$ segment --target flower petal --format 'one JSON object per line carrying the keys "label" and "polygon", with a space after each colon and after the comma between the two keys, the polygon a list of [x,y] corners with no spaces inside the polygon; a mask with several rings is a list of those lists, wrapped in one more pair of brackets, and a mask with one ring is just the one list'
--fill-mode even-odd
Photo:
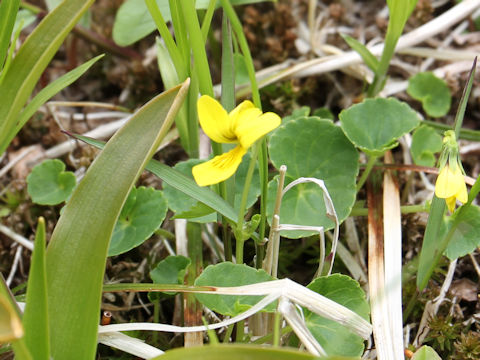
{"label": "flower petal", "polygon": [[232,124],[235,124],[237,119],[238,115],[245,110],[253,108],[255,108],[255,106],[251,101],[247,100],[245,100],[233,109],[229,114],[230,120]]}
{"label": "flower petal", "polygon": [[204,163],[197,165],[192,168],[192,173],[196,182],[200,186],[206,186],[218,183],[227,179],[235,173],[242,160],[243,156],[247,150],[240,146],[236,146],[235,148]]}
{"label": "flower petal", "polygon": [[435,189],[435,193],[437,197],[442,198],[448,198],[456,195],[462,188],[462,186],[465,187],[465,183],[464,178],[458,166],[455,170],[456,171],[452,171],[448,164],[440,171],[440,173],[436,182]]}
{"label": "flower petal", "polygon": [[455,209],[456,203],[456,198],[457,197],[453,196],[445,199],[447,206],[451,213],[453,213]]}
{"label": "flower petal", "polygon": [[197,108],[200,125],[207,136],[216,142],[221,143],[233,143],[237,142],[237,139],[234,132],[233,132],[231,120],[226,111],[218,101],[209,96],[205,95],[199,98],[197,102]]}
{"label": "flower petal", "polygon": [[[455,196],[460,202],[465,203],[468,201],[468,194],[465,182],[463,181],[462,187],[461,185],[458,190],[458,191]],[[462,177],[463,179],[463,174]]]}
{"label": "flower petal", "polygon": [[279,116],[272,112],[268,112],[261,115],[260,109],[255,108],[253,109],[248,109],[240,113],[235,124],[235,133],[242,147],[248,148],[257,140],[277,127],[281,124],[281,120]]}

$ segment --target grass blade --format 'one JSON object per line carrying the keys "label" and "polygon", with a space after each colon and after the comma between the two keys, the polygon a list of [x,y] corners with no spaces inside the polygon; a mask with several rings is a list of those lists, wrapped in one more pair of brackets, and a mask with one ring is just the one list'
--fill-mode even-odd
{"label": "grass blade", "polygon": [[0,4],[0,19],[3,19],[0,23],[0,70],[2,69],[7,53],[9,46],[10,41],[14,26],[17,12],[20,4],[20,0],[12,0],[10,1],[2,1]]}
{"label": "grass blade", "polygon": [[67,35],[86,10],[90,7],[94,0],[65,0],[55,10],[48,14],[30,35],[22,46],[13,60],[0,86],[0,92],[2,96],[0,100],[0,155],[4,152],[9,143],[16,125],[19,113],[27,101],[39,78]]}
{"label": "grass blade", "polygon": [[26,306],[23,318],[23,322],[25,330],[25,342],[34,359],[45,360],[50,360],[48,315],[46,286],[47,288],[45,256],[46,239],[45,230],[45,221],[41,216],[38,221],[35,242],[35,246],[32,254],[32,258],[28,282],[26,300]]}
{"label": "grass blade", "polygon": [[100,310],[103,277],[108,248],[114,226],[130,190],[148,161],[168,131],[187,93],[189,82],[188,79],[184,84],[161,94],[142,107],[110,140],[91,166],[84,178],[74,192],[56,226],[47,250],[47,283],[49,314],[51,332],[52,357],[58,359],[94,359],[97,342],[98,315]]}

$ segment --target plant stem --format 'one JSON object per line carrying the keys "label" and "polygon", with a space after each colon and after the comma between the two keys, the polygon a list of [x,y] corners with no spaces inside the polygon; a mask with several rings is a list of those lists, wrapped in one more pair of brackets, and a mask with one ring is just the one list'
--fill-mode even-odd
{"label": "plant stem", "polygon": [[277,311],[274,316],[273,341],[273,346],[275,347],[279,347],[280,345],[281,327],[281,323],[282,317],[281,313]]}
{"label": "plant stem", "polygon": [[365,169],[357,184],[356,191],[357,189],[357,192],[361,189],[368,177],[377,159],[377,156],[372,155],[370,156],[369,156],[367,164]]}

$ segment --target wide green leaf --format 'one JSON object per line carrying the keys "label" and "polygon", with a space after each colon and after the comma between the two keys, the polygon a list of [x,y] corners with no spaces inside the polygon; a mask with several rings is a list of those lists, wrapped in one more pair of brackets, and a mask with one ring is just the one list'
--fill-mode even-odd
{"label": "wide green leaf", "polygon": [[191,260],[184,256],[178,255],[176,256],[169,256],[163,260],[159,262],[155,268],[150,272],[150,276],[154,283],[165,284],[184,284],[184,278],[187,268],[191,264]]}
{"label": "wide green leaf", "polygon": [[27,178],[28,190],[33,202],[43,205],[55,205],[67,200],[76,185],[76,178],[74,173],[69,171],[65,171],[65,165],[62,161],[55,159],[51,160],[46,160],[34,167]]}
{"label": "wide green leaf", "polygon": [[158,96],[142,107],[110,140],[92,164],[67,203],[52,235],[46,254],[49,319],[51,326],[51,335],[52,357],[60,359],[94,359],[97,341],[98,316],[100,309],[103,277],[109,243],[117,219],[130,190],[150,158],[154,153],[173,122],[175,116],[187,93],[188,81],[183,86],[174,88]]}
{"label": "wide green leaf", "polygon": [[[181,348],[167,351],[166,353],[153,359],[154,360],[243,360],[311,360],[320,358],[305,352],[289,348],[282,348],[278,347],[274,348],[255,345],[233,344],[212,345],[199,347]],[[321,358],[323,360],[360,360],[360,357],[341,357],[329,356]]]}
{"label": "wide green leaf", "polygon": [[39,218],[36,233],[34,250],[33,251],[28,280],[26,299],[26,305],[23,317],[23,322],[25,330],[25,342],[34,359],[42,360],[46,360],[50,359],[50,347],[47,298],[47,285],[45,255],[46,240],[45,231],[45,222],[43,218]]}
{"label": "wide green leaf", "polygon": [[[273,278],[261,269],[257,270],[244,264],[234,264],[230,262],[225,262],[215,265],[209,265],[195,281],[194,285],[199,286],[209,286],[228,287],[245,285],[258,283],[273,280]],[[261,300],[262,296],[219,295],[201,294],[196,294],[197,299],[205,306],[214,311],[224,315],[235,316],[247,310],[256,303]],[[273,306],[266,307],[271,311],[275,310]]]}
{"label": "wide green leaf", "polygon": [[415,111],[410,108],[407,104],[393,98],[376,98],[374,99],[367,99],[361,103],[354,105],[347,109],[342,111],[339,115],[341,126],[345,134],[350,140],[354,144],[366,153],[377,156],[381,155],[387,150],[397,146],[397,139],[415,128],[420,121]]}
{"label": "wide green leaf", "polygon": [[423,108],[428,115],[432,117],[441,117],[447,114],[451,105],[451,93],[445,81],[437,77],[431,72],[422,72],[424,73],[419,73],[409,79],[407,90],[408,94],[415,99],[421,101]]}
{"label": "wide green leaf", "polygon": [[[363,338],[357,335],[344,326],[334,321],[326,319],[312,312],[305,310],[305,319],[307,326],[317,340],[329,355],[355,356],[359,356],[363,353],[364,347],[364,342]],[[370,311],[369,305],[366,300],[364,292],[356,281],[345,275],[336,274],[326,277],[319,277],[309,284],[308,288],[348,308],[368,320]]]}
{"label": "wide green leaf", "polygon": [[10,141],[15,136],[18,117],[42,73],[67,35],[82,15],[95,0],[64,0],[55,10],[48,14],[29,36],[19,50],[12,62],[0,86],[0,121],[0,155],[4,152]]}
{"label": "wide green leaf", "polygon": [[108,252],[108,256],[118,255],[128,251],[141,244],[150,237],[153,233],[161,224],[165,218],[167,210],[167,204],[162,192],[152,188],[140,187],[131,190],[114,229]]}
{"label": "wide green leaf", "polygon": [[417,128],[413,134],[412,139],[410,150],[414,161],[417,165],[433,167],[436,161],[435,154],[441,151],[442,145],[442,138],[432,127],[426,126],[421,126]]}
{"label": "wide green leaf", "polygon": [[[152,158],[146,166],[146,170],[148,170],[160,178],[167,184],[174,188],[214,209],[231,221],[236,222],[237,214],[233,208],[222,198],[207,187],[201,187],[196,184],[195,181],[175,169],[168,166]],[[79,135],[72,134],[72,136],[100,149],[104,148],[104,142]]]}
{"label": "wide green leaf", "polygon": [[[342,222],[350,213],[356,197],[355,183],[359,168],[358,161],[358,152],[340,129],[329,120],[312,117],[301,117],[284,123],[271,135],[269,149],[272,162],[277,169],[282,165],[287,165],[286,184],[300,177],[313,177],[323,180],[332,198],[339,221]],[[313,183],[303,183],[294,187],[284,195],[280,211],[280,220],[282,224],[292,224],[316,226],[323,226],[326,230],[335,226],[332,220],[327,217],[322,190]],[[269,185],[269,192],[267,210],[268,219],[272,218],[273,208],[277,186],[275,178]],[[294,238],[316,234],[311,231],[282,231],[283,236]]]}

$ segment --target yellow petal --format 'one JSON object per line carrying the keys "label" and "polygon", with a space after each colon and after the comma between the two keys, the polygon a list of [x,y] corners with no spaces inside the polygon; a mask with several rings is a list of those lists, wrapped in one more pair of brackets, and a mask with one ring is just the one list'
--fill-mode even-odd
{"label": "yellow petal", "polygon": [[237,119],[238,115],[245,110],[253,108],[255,108],[255,106],[251,101],[247,100],[245,100],[232,110],[229,114],[230,120],[232,124],[235,124]]}
{"label": "yellow petal", "polygon": [[448,198],[456,195],[465,185],[464,178],[459,167],[457,166],[456,170],[452,171],[448,164],[440,171],[440,173],[436,182],[435,189],[435,193],[437,197],[442,198]]}
{"label": "yellow petal", "polygon": [[452,214],[454,212],[456,203],[456,199],[455,196],[451,196],[453,197],[449,197],[445,199],[448,208]]}
{"label": "yellow petal", "polygon": [[218,143],[234,143],[238,141],[234,133],[231,120],[225,109],[221,105],[221,104],[210,96],[204,95],[199,98],[197,102],[197,108],[200,125],[208,137]]}
{"label": "yellow petal", "polygon": [[280,117],[277,114],[270,112],[265,113],[261,115],[260,110],[256,108],[252,109],[248,109],[240,113],[235,124],[235,133],[242,147],[248,148],[257,140],[280,125],[281,121]]}
{"label": "yellow petal", "polygon": [[[465,182],[463,181],[463,183],[461,187],[460,185],[457,193],[455,196],[460,202],[465,203],[468,201],[468,194]],[[462,178],[463,179],[463,175]]]}
{"label": "yellow petal", "polygon": [[236,146],[235,148],[204,163],[197,165],[192,168],[192,173],[196,182],[200,186],[206,186],[218,183],[227,179],[235,173],[242,160],[243,156],[246,152],[246,149],[240,146]]}

